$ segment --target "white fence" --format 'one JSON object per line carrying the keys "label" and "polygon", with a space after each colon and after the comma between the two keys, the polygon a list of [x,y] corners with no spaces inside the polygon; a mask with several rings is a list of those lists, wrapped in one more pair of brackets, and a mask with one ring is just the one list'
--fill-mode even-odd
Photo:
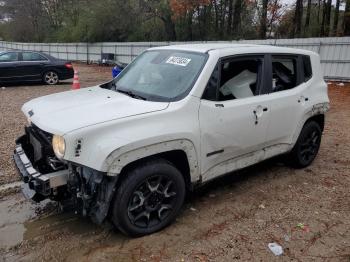
{"label": "white fence", "polygon": [[[134,59],[139,54],[150,47],[180,44],[201,43],[199,42],[137,42],[115,43],[111,42],[105,43],[26,43],[8,42],[0,41],[0,50],[32,50],[45,52],[53,56],[63,59],[78,61],[97,61],[101,59],[101,53],[110,53],[114,54],[117,60],[121,62],[128,63]],[[228,41],[234,43],[243,43],[266,44],[311,50],[320,54],[323,72],[326,79],[350,81],[350,37],[338,37],[334,38],[314,38],[282,39],[254,40]],[[215,42],[227,43],[227,41],[217,41]]]}

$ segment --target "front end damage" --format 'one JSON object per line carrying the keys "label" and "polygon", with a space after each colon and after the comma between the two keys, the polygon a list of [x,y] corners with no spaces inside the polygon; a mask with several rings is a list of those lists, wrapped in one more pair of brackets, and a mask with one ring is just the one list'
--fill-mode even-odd
{"label": "front end damage", "polygon": [[22,186],[22,191],[26,198],[39,202],[45,199],[49,199],[60,202],[65,207],[74,208],[76,212],[85,216],[90,216],[94,222],[101,224],[107,216],[110,204],[114,194],[117,178],[107,176],[106,173],[100,172],[87,167],[64,161],[59,160],[55,155],[52,148],[52,135],[40,129],[34,125],[25,128],[25,135],[16,140],[16,146],[13,157],[18,170],[24,182]]}
{"label": "front end damage", "polygon": [[117,177],[106,176],[106,173],[100,172],[87,167],[70,164],[69,168],[67,185],[67,189],[71,196],[70,201],[72,201],[73,205],[78,213],[82,214],[84,216],[89,216],[95,223],[100,224],[104,221],[108,214],[110,204],[114,195],[117,179]]}

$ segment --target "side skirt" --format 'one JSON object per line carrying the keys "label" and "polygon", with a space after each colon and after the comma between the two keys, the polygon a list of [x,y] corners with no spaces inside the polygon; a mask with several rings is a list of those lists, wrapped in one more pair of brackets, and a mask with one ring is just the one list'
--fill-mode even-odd
{"label": "side skirt", "polygon": [[228,160],[217,165],[208,170],[207,172],[202,175],[202,183],[206,182],[228,173],[242,169],[260,162],[278,155],[281,155],[288,152],[292,149],[292,145],[288,144],[280,144],[264,148],[264,149],[247,154]]}

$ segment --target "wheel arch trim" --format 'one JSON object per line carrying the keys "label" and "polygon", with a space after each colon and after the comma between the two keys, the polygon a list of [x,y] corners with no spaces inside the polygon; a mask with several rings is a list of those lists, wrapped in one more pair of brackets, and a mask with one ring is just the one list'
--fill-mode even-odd
{"label": "wheel arch trim", "polygon": [[122,172],[123,168],[132,163],[136,161],[140,160],[163,153],[174,151],[181,151],[185,152],[187,158],[191,180],[192,183],[199,181],[200,180],[199,161],[198,163],[197,153],[194,144],[190,140],[186,139],[179,139],[175,140],[162,142],[130,150],[126,152],[121,153],[123,147],[116,150],[111,153],[106,159],[104,164],[107,168],[107,175],[112,176],[116,176]]}
{"label": "wheel arch trim", "polygon": [[59,76],[60,73],[59,72],[57,69],[50,67],[48,67],[44,69],[41,74],[42,76],[43,77],[44,77],[46,73],[51,72],[51,71],[54,72]]}
{"label": "wheel arch trim", "polygon": [[302,119],[299,123],[295,133],[294,134],[292,141],[292,145],[294,146],[297,141],[302,129],[306,123],[308,121],[313,118],[317,116],[322,115],[324,116],[326,112],[328,112],[330,107],[328,102],[324,102],[326,103],[320,103],[313,106],[310,110],[305,113],[303,118]]}

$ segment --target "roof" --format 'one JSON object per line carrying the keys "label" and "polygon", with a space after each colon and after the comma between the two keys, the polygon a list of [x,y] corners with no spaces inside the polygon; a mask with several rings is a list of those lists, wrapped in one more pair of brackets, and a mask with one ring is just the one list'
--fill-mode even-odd
{"label": "roof", "polygon": [[203,44],[192,44],[172,45],[159,47],[151,48],[152,50],[155,49],[170,49],[174,50],[174,49],[178,50],[191,51],[195,52],[206,53],[211,50],[223,49],[230,48],[240,48],[245,47],[256,46],[257,45],[245,44],[240,44],[214,43],[207,43]]}
{"label": "roof", "polygon": [[203,53],[207,53],[210,51],[215,50],[222,51],[227,50],[231,50],[237,53],[244,53],[248,52],[257,53],[259,52],[264,53],[270,53],[268,52],[276,53],[280,52],[281,53],[289,53],[306,54],[310,54],[311,52],[306,50],[290,48],[282,47],[267,45],[243,44],[227,43],[206,43],[204,44],[192,44],[172,45],[152,48],[149,50],[179,50],[186,51]]}

